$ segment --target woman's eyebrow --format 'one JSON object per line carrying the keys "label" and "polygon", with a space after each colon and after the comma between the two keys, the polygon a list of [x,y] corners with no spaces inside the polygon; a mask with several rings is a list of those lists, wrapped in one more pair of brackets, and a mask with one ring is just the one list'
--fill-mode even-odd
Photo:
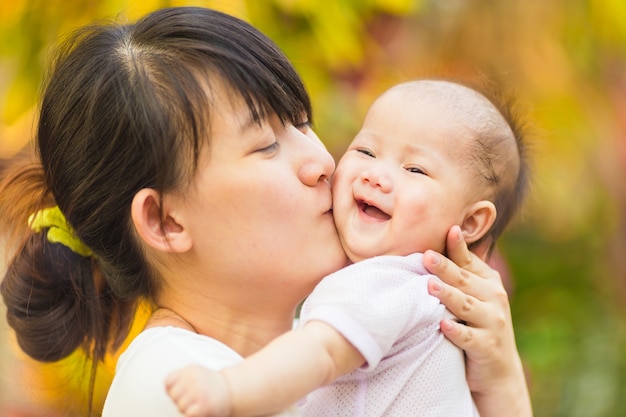
{"label": "woman's eyebrow", "polygon": [[242,134],[247,132],[255,127],[257,127],[261,126],[261,122],[260,120],[256,120],[250,112],[247,112],[246,117],[239,119],[243,122],[241,123],[240,124],[240,133]]}

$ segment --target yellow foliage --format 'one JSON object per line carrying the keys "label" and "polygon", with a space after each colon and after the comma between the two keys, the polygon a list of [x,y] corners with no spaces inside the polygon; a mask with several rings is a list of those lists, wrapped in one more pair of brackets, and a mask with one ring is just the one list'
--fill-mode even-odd
{"label": "yellow foliage", "polygon": [[[566,268],[575,259],[585,258],[585,263],[604,265],[609,272],[593,274],[593,292],[582,286],[586,298],[604,284],[613,298],[624,288],[626,264],[623,260],[626,224],[626,192],[624,187],[626,152],[626,8],[625,0],[581,1],[516,1],[334,0],[140,0],[0,0],[0,147],[0,158],[9,157],[31,139],[37,95],[49,45],[61,34],[93,20],[117,18],[131,21],[158,7],[185,5],[213,7],[247,20],[277,42],[302,75],[313,99],[315,129],[337,158],[358,129],[367,106],[384,89],[397,82],[421,76],[484,76],[511,87],[521,100],[533,139],[533,185],[524,231],[540,242],[592,241],[599,253],[575,253],[571,259],[555,260],[552,268]],[[567,397],[574,405],[580,395],[562,393],[569,388],[556,384],[549,389],[550,399],[534,392],[538,415],[572,415],[558,399]],[[64,362],[39,369],[48,383],[57,383],[85,364],[78,352]],[[42,383],[48,393],[45,401],[64,401],[86,388],[77,380],[63,390]],[[97,403],[101,403],[116,358],[111,357],[99,372]],[[545,270],[545,260],[523,259],[528,269],[537,275]],[[545,326],[547,338],[559,326]],[[582,276],[572,276],[571,283],[581,285]],[[624,393],[625,387],[612,384],[616,393]],[[533,343],[521,336],[531,352]],[[521,275],[520,283],[533,277]],[[620,409],[620,402],[606,403]],[[544,312],[535,302],[531,308]],[[614,256],[609,264],[606,252]],[[550,280],[558,275],[550,270]],[[567,352],[575,347],[567,342]],[[561,311],[564,318],[571,312]]]}
{"label": "yellow foliage", "polygon": [[624,48],[626,44],[626,17],[626,2],[622,0],[605,0],[603,1],[589,2],[589,6],[591,18],[591,22],[593,26],[592,30],[605,40],[610,42],[618,47]]}

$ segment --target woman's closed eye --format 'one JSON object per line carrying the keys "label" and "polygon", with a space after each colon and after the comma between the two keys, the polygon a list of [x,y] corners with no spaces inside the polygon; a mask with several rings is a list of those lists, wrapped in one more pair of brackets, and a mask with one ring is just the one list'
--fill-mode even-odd
{"label": "woman's closed eye", "polygon": [[266,153],[271,153],[275,151],[279,148],[279,143],[276,141],[271,144],[271,145],[259,149],[255,152]]}
{"label": "woman's closed eye", "polygon": [[301,132],[305,134],[306,134],[311,127],[311,125],[310,121],[306,120],[300,123],[294,124],[294,127],[298,129]]}

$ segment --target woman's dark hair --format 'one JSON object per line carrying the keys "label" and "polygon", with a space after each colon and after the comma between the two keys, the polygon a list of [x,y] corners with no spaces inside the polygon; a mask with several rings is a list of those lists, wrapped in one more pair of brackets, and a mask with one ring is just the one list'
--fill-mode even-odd
{"label": "woman's dark hair", "polygon": [[[150,187],[162,193],[183,185],[195,171],[201,146],[209,142],[211,109],[218,104],[211,101],[211,86],[220,83],[243,98],[254,121],[260,123],[268,114],[276,114],[283,123],[298,123],[311,116],[310,100],[299,76],[289,61],[273,42],[249,24],[237,18],[209,9],[188,7],[157,10],[133,24],[99,24],[80,29],[65,41],[58,50],[43,92],[37,135],[39,163],[25,165],[7,173],[0,190],[0,210],[12,255],[0,289],[7,308],[8,323],[15,330],[19,345],[29,356],[41,361],[57,361],[78,348],[84,348],[96,361],[102,359],[107,350],[116,347],[126,334],[134,307],[141,298],[151,299],[160,286],[159,278],[150,267],[134,234],[130,216],[130,207],[134,195],[143,188]],[[79,237],[95,253],[93,258],[80,257],[61,245],[49,243],[43,233],[34,234],[28,227],[28,215],[36,210],[57,204]]]}

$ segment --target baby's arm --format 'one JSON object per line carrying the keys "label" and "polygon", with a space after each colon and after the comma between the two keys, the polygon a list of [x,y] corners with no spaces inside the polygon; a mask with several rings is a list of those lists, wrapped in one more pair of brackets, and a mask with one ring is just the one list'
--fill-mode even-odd
{"label": "baby's arm", "polygon": [[365,361],[359,351],[331,326],[319,321],[311,321],[300,328],[278,337],[264,348],[235,366],[225,368],[218,372],[214,372],[198,367],[189,367],[171,374],[166,381],[166,390],[186,417],[220,416],[256,416],[276,413],[290,406],[310,392],[363,365]]}

